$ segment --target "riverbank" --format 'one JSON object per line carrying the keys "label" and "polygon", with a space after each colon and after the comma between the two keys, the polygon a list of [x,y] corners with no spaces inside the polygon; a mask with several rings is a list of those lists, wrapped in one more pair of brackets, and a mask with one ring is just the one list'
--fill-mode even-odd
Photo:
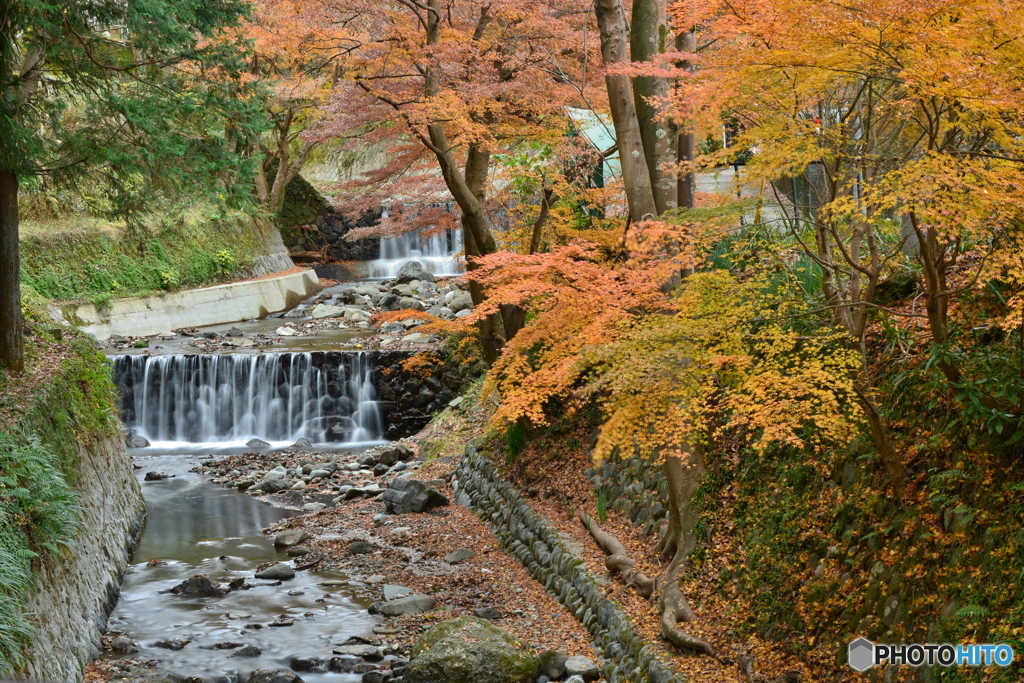
{"label": "riverbank", "polygon": [[[378,648],[401,665],[418,636],[441,620],[463,615],[483,616],[539,651],[553,650],[593,659],[592,637],[578,621],[537,583],[517,560],[505,552],[491,529],[472,512],[456,504],[451,479],[463,442],[483,424],[488,410],[470,400],[459,410],[449,409],[414,438],[352,452],[319,452],[312,448],[197,458],[193,469],[228,496],[261,500],[292,513],[263,529],[266,540],[277,540],[277,560],[292,565],[298,579],[285,581],[279,590],[288,590],[293,582],[317,581],[316,576],[343,576],[345,586],[365,597],[364,615],[373,615],[378,623],[366,635],[367,645]],[[405,487],[401,482],[417,482],[430,492],[431,503],[422,512],[411,511],[379,499],[384,491]],[[86,681],[104,681],[121,672],[116,668],[142,665],[129,655],[122,663],[110,660],[118,654],[111,649],[88,672]],[[332,657],[332,648],[324,647],[299,659],[319,659],[326,668]],[[165,472],[153,472],[151,485],[160,486]],[[298,675],[309,681],[303,670],[309,662],[296,662]],[[338,631],[339,644],[350,630]],[[252,577],[263,564],[250,567]],[[365,664],[378,670],[380,661]]]}
{"label": "riverbank", "polygon": [[115,410],[116,393],[104,358],[91,340],[57,323],[47,313],[46,301],[29,291],[24,300],[26,328],[26,369],[18,375],[0,371],[0,469],[4,474],[4,488],[18,492],[0,497],[0,515],[7,522],[0,536],[0,670],[4,675],[27,674],[31,679],[75,683],[81,678],[83,668],[98,654],[104,620],[116,602],[119,583],[145,513],[139,489],[134,479]]}

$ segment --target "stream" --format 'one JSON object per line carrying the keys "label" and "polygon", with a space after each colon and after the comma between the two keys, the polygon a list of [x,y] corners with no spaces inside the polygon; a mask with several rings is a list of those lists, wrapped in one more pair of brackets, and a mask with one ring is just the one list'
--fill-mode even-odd
{"label": "stream", "polygon": [[[174,475],[169,479],[141,483],[148,509],[146,526],[123,582],[119,603],[109,619],[109,629],[130,635],[140,652],[129,655],[134,660],[157,660],[159,666],[185,676],[197,676],[208,682],[233,683],[246,680],[254,669],[289,669],[293,657],[330,658],[332,648],[353,636],[372,638],[371,628],[379,622],[365,611],[371,600],[359,596],[361,585],[338,573],[303,571],[279,586],[252,578],[258,563],[288,559],[283,551],[275,551],[271,537],[263,534],[261,529],[295,513],[209,483],[204,476],[188,471],[197,463],[193,457],[177,453],[136,455],[140,481],[146,471],[156,470]],[[234,591],[222,597],[189,597],[162,592],[197,574],[205,574],[223,583],[242,576],[253,588]],[[306,683],[359,681],[362,674],[301,673]],[[255,646],[263,652],[256,658],[231,657],[239,649],[208,649],[223,642]],[[176,651],[156,646],[157,641],[191,639],[185,647]],[[285,627],[267,626],[282,614],[294,618],[294,625]],[[148,567],[149,560],[158,560],[167,564]],[[107,657],[120,658],[120,653],[108,653]]]}
{"label": "stream", "polygon": [[[185,338],[164,339],[152,349],[125,349],[110,358],[121,395],[121,417],[126,426],[148,446],[132,450],[147,507],[147,522],[123,581],[119,601],[109,618],[109,631],[131,637],[138,652],[107,652],[104,658],[155,661],[161,668],[210,683],[245,683],[254,669],[290,669],[295,658],[331,659],[333,649],[351,637],[370,638],[379,620],[366,612],[371,600],[364,584],[337,573],[298,571],[294,579],[276,583],[253,578],[260,563],[290,560],[261,530],[295,513],[214,484],[201,474],[190,472],[202,455],[240,453],[252,438],[263,440],[247,449],[284,448],[304,438],[320,451],[354,450],[382,442],[387,418],[376,392],[377,372],[370,355],[358,351],[357,341],[369,330],[329,330],[321,334],[279,341],[271,348],[195,354]],[[381,240],[381,258],[369,265],[374,278],[393,277],[406,261],[416,258],[432,273],[448,275],[460,274],[461,230],[423,240],[418,232]],[[248,586],[219,597],[192,597],[169,593],[170,589],[200,573],[222,584],[243,578]],[[279,318],[213,326],[204,330],[222,333],[235,326],[245,334],[268,333],[284,322]],[[361,681],[362,673],[333,673],[301,670],[305,683]],[[159,481],[144,481],[146,471],[172,475]],[[234,657],[246,647],[260,649],[255,657]],[[290,626],[275,625],[282,616],[294,620]]]}

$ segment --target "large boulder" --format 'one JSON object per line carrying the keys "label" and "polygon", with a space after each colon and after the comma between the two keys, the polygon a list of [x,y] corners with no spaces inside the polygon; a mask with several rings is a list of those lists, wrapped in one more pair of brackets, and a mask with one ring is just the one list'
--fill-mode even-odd
{"label": "large boulder", "polygon": [[424,634],[414,645],[411,651],[412,659],[405,674],[405,683],[532,683],[538,677],[538,664],[527,645],[491,623],[474,617],[459,617],[439,623]]}
{"label": "large boulder", "polygon": [[422,482],[411,479],[395,479],[381,497],[389,513],[397,514],[419,513],[434,507],[448,505],[448,499],[437,491],[426,486]]}
{"label": "large boulder", "polygon": [[434,276],[423,268],[422,264],[417,261],[409,261],[402,266],[395,280],[395,284],[406,284],[416,280],[434,282]]}

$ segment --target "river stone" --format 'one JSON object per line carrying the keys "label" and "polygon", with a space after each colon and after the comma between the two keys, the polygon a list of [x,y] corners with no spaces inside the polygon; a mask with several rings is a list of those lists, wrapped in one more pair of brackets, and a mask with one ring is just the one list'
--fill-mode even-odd
{"label": "river stone", "polygon": [[528,651],[528,646],[487,621],[473,617],[457,617],[440,623],[427,631],[413,646],[411,652],[412,659],[404,676],[406,683],[434,683],[441,680],[450,683],[533,683],[538,674],[537,662]]}
{"label": "river stone", "polygon": [[370,554],[377,550],[377,546],[367,541],[355,541],[347,547],[348,552],[353,555],[361,555]]}
{"label": "river stone", "polygon": [[398,274],[395,279],[395,284],[406,284],[416,280],[434,282],[434,275],[425,270],[420,262],[414,260],[406,263],[401,267]]}
{"label": "river stone", "polygon": [[183,676],[168,670],[157,667],[131,666],[128,671],[117,673],[108,680],[113,683],[186,683],[187,679]]}
{"label": "river stone", "polygon": [[157,481],[165,479],[169,477],[169,475],[165,473],[161,473],[153,471],[145,473],[144,478],[145,481]]}
{"label": "river stone", "polygon": [[300,545],[301,546],[294,546],[288,549],[286,554],[290,557],[298,557],[306,555],[312,551],[308,548]]}
{"label": "river stone", "polygon": [[313,448],[313,446],[309,439],[304,437],[300,437],[296,442],[289,447],[289,449],[304,450],[309,450]]}
{"label": "river stone", "polygon": [[225,595],[228,591],[218,583],[211,580],[206,574],[200,574],[188,579],[172,588],[170,592],[176,594],[180,594],[192,597],[219,597]]}
{"label": "river stone", "polygon": [[286,479],[282,478],[274,478],[272,479],[267,479],[260,483],[254,486],[249,490],[260,491],[267,493],[277,493],[290,487]]}
{"label": "river stone", "polygon": [[490,620],[498,619],[502,618],[502,614],[497,610],[492,607],[483,607],[481,608],[477,608],[473,610],[473,615],[479,618]]}
{"label": "river stone", "polygon": [[275,332],[277,335],[284,336],[294,336],[300,334],[295,328],[288,326],[283,326],[276,329]]}
{"label": "river stone", "polygon": [[331,476],[332,472],[324,469],[314,469],[309,473],[310,479],[325,479]]}
{"label": "river stone", "polygon": [[139,651],[132,639],[125,635],[120,635],[111,640],[111,648],[117,651],[127,653],[133,653]]}
{"label": "river stone", "polygon": [[311,310],[310,314],[313,319],[318,319],[338,317],[343,317],[348,309],[344,307],[323,304],[319,304]]}
{"label": "river stone", "polygon": [[578,676],[582,677],[584,681],[596,681],[600,676],[599,670],[597,664],[588,658],[580,656],[574,656],[567,659],[565,663],[565,670],[570,677],[574,676]]}
{"label": "river stone", "polygon": [[228,656],[232,658],[254,658],[262,655],[262,651],[257,647],[253,645],[247,645]]}
{"label": "river stone", "polygon": [[133,448],[143,448],[150,447],[150,442],[144,437],[140,435],[133,435],[129,441],[129,446]]}
{"label": "river stone", "polygon": [[294,483],[290,488],[291,490],[295,490],[297,491],[306,489],[306,483],[300,480]]}
{"label": "river stone", "polygon": [[291,659],[290,666],[293,671],[322,673],[326,671],[323,660],[316,657],[306,657],[300,658],[296,657]]}
{"label": "river stone", "polygon": [[460,548],[444,557],[445,562],[449,564],[457,564],[469,559],[476,557],[476,553],[472,549],[466,548]]}
{"label": "river stone", "polygon": [[438,492],[425,486],[422,482],[411,479],[398,479],[393,481],[382,497],[388,512],[395,514],[419,513],[434,507],[448,505],[448,499]]}
{"label": "river stone", "polygon": [[348,644],[335,647],[332,654],[341,655],[345,655],[363,658],[369,661],[378,661],[383,658],[383,654],[379,647],[366,644]]}
{"label": "river stone", "polygon": [[409,310],[424,311],[425,308],[422,302],[415,298],[411,297],[401,297],[398,302],[396,310]]}
{"label": "river stone", "polygon": [[468,292],[458,292],[448,304],[447,308],[457,315],[461,311],[472,309],[473,304],[471,296]]}
{"label": "river stone", "polygon": [[583,677],[578,675],[574,675],[566,679],[564,683],[585,683]]}
{"label": "river stone", "polygon": [[385,601],[390,601],[411,595],[414,592],[410,588],[402,586],[391,585],[385,584],[383,587],[383,596]]}
{"label": "river stone", "polygon": [[271,444],[263,440],[257,438],[253,438],[246,442],[246,447],[251,448],[268,448]]}
{"label": "river stone", "polygon": [[392,465],[401,460],[406,460],[412,457],[413,453],[412,449],[402,444],[394,444],[386,447],[376,456],[376,462],[388,465]]}
{"label": "river stone", "polygon": [[291,671],[285,670],[258,670],[251,673],[246,683],[304,683],[303,679]]}
{"label": "river stone", "polygon": [[380,613],[389,616],[398,616],[418,613],[431,610],[436,606],[436,600],[428,595],[416,594],[393,600],[380,607]]}
{"label": "river stone", "polygon": [[295,578],[295,573],[292,567],[284,563],[277,563],[261,571],[256,572],[255,576],[257,579],[272,580],[289,580]]}
{"label": "river stone", "polygon": [[304,531],[292,529],[281,532],[274,538],[274,547],[285,548],[295,546],[308,539],[313,537]]}
{"label": "river stone", "polygon": [[568,656],[563,653],[555,651],[547,651],[540,654],[537,659],[541,675],[545,676],[552,681],[559,681],[563,679],[567,676],[566,663]]}
{"label": "river stone", "polygon": [[154,643],[154,646],[174,651],[178,651],[182,649],[192,641],[188,638],[181,638],[179,639],[173,639],[158,641]]}

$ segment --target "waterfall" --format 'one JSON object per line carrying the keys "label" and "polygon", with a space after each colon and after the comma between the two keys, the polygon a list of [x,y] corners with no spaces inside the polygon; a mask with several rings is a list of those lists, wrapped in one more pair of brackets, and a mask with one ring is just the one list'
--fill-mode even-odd
{"label": "waterfall", "polygon": [[121,414],[124,424],[151,442],[241,444],[256,437],[276,445],[287,445],[304,436],[312,442],[357,443],[383,439],[384,422],[376,394],[373,363],[369,353],[309,352],[241,355],[122,355],[113,357],[115,380],[121,392]]}
{"label": "waterfall", "polygon": [[[457,256],[463,249],[463,229],[446,229],[424,239],[421,233],[428,229],[418,229],[393,237],[381,238],[379,258],[369,263],[369,276],[373,278],[394,278],[405,263],[414,260],[419,262],[427,272],[440,276],[457,276],[464,272],[463,262]],[[454,204],[441,205],[450,213],[454,210]],[[383,216],[387,216],[386,209]]]}

